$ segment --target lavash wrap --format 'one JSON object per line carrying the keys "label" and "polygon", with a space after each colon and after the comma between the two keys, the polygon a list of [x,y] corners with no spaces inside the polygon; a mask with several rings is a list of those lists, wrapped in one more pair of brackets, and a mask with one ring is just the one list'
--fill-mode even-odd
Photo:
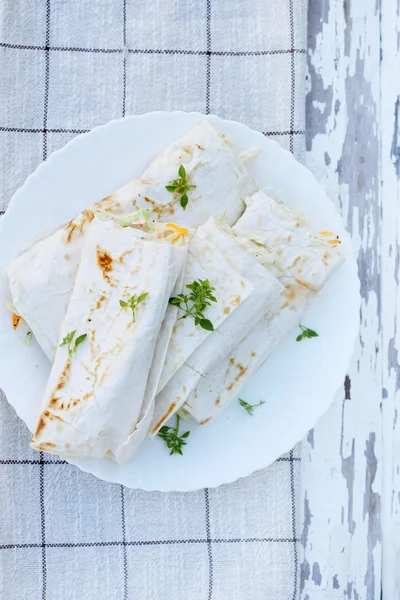
{"label": "lavash wrap", "polygon": [[[58,346],[46,390],[32,445],[36,449],[64,456],[101,458],[108,456],[121,463],[127,462],[148,431],[143,425],[154,405],[155,383],[148,387],[153,369],[157,380],[162,366],[154,362],[155,349],[166,314],[169,298],[181,276],[187,249],[164,241],[151,239],[132,228],[120,228],[112,222],[95,219],[88,229],[72,295],[62,325],[59,343],[70,332],[76,330],[76,337],[86,333],[87,337],[69,358],[67,345]],[[147,297],[136,307],[134,320],[131,308],[120,306],[120,299],[127,301],[134,294],[138,295],[148,291]],[[168,326],[172,331],[173,315]]]}
{"label": "lavash wrap", "polygon": [[[217,132],[208,120],[204,120],[159,155],[145,171],[141,177],[130,182],[113,194],[83,211],[71,221],[52,233],[34,241],[13,259],[7,269],[13,303],[18,313],[26,320],[43,350],[50,360],[54,359],[62,323],[73,287],[84,243],[95,213],[99,211],[108,211],[118,215],[128,214],[139,208],[152,209],[155,219],[166,222],[171,221],[194,227],[204,223],[210,215],[218,217],[225,211],[227,224],[235,223],[244,210],[243,199],[255,191],[254,184],[242,161],[227,142],[226,138]],[[181,207],[179,194],[168,192],[165,186],[178,177],[178,171],[181,164],[185,167],[188,181],[195,186],[189,192],[189,201],[185,209]]]}
{"label": "lavash wrap", "polygon": [[[229,227],[223,225],[211,217],[203,226],[199,227],[189,245],[189,257],[193,257],[208,275],[211,284],[219,290],[214,292],[218,301],[217,306],[207,307],[206,316],[212,320],[212,308],[225,318],[214,323],[214,331],[198,332],[202,339],[197,338],[198,344],[192,346],[183,355],[181,345],[176,343],[172,334],[168,353],[171,364],[180,364],[168,382],[157,395],[154,414],[149,435],[154,436],[168,419],[182,406],[202,379],[208,377],[214,367],[228,355],[254,326],[266,312],[284,288],[274,275],[258,263],[255,257],[240,245]],[[200,328],[195,326],[192,320],[186,319],[187,323],[182,343],[190,338],[189,327],[195,335]],[[188,259],[187,264],[191,269],[191,264]],[[186,273],[185,278],[192,278]]]}
{"label": "lavash wrap", "polygon": [[[200,423],[208,422],[217,415],[237,396],[247,379],[259,369],[279,345],[300,321],[306,309],[316,294],[344,260],[337,237],[329,231],[319,233],[312,231],[303,215],[276,201],[261,191],[246,200],[246,210],[233,228],[236,235],[242,239],[252,240],[260,250],[270,250],[274,256],[273,265],[265,265],[278,276],[286,290],[276,299],[271,308],[258,322],[235,349],[205,377],[200,379],[197,386],[193,389],[184,406],[188,413]],[[262,255],[258,258],[262,263]]]}

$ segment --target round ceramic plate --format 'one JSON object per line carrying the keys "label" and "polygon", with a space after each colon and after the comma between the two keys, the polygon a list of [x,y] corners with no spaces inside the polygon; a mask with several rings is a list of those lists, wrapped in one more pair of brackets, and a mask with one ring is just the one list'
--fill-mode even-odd
{"label": "round ceramic plate", "polygon": [[[261,152],[248,166],[259,188],[268,187],[271,195],[304,213],[314,228],[336,231],[341,236],[346,262],[322,290],[302,320],[305,325],[318,331],[320,337],[300,343],[295,342],[297,331],[293,332],[255,376],[250,379],[241,393],[241,397],[251,403],[266,401],[251,418],[236,400],[214,422],[202,427],[191,422],[183,423],[192,432],[182,456],[171,456],[161,438],[146,440],[130,463],[121,467],[109,459],[68,461],[102,479],[145,490],[186,491],[228,483],[267,466],[301,440],[328,408],[343,379],[350,360],[358,329],[359,285],[349,238],[333,205],[309,171],[276,143],[238,123],[207,116],[217,129],[227,135],[238,151],[259,145]],[[169,144],[205,117],[197,113],[167,113],[159,112],[113,121],[76,138],[41,165],[16,194],[0,224],[0,384],[12,406],[33,431],[51,366],[36,343],[26,348],[10,325],[10,315],[4,307],[4,301],[10,298],[4,270],[13,253],[36,234],[74,216],[86,207],[106,196],[131,179],[139,176],[152,159]]]}

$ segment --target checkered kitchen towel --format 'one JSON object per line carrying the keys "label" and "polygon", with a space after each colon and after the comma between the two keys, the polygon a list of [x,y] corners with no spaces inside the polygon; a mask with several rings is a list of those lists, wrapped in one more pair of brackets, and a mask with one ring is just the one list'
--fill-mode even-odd
{"label": "checkered kitchen towel", "polygon": [[[4,211],[14,192],[39,163],[78,134],[116,117],[160,109],[199,111],[241,121],[275,139],[300,157],[303,148],[306,26],[305,0],[0,0],[0,211]],[[0,600],[135,600],[296,600],[298,596],[296,519],[299,459],[293,452],[269,468],[235,484],[193,493],[148,493],[102,482],[59,460],[29,450],[29,433],[2,396],[0,402]]]}

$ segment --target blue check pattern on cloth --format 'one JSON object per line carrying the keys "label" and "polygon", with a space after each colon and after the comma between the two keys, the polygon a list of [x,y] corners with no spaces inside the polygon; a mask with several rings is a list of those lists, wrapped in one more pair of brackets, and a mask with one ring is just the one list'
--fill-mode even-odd
{"label": "blue check pattern on cloth", "polygon": [[[37,165],[75,136],[113,118],[155,110],[193,110],[241,121],[273,138],[301,159],[304,145],[304,113],[306,42],[306,0],[1,0],[0,13],[0,215],[4,212],[12,196]],[[296,449],[266,469],[230,485],[188,493],[149,493],[103,482],[60,460],[29,449],[30,434],[0,393],[0,598],[10,600],[159,600],[298,600],[297,522],[298,476],[300,461]]]}

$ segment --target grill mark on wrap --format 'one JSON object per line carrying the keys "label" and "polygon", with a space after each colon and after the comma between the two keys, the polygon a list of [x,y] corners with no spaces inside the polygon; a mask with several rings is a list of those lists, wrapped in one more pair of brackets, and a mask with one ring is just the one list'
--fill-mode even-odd
{"label": "grill mark on wrap", "polygon": [[169,416],[173,411],[176,405],[176,404],[174,401],[169,407],[167,411],[160,419],[153,429],[152,432],[153,433],[158,430],[160,426],[167,420]]}
{"label": "grill mark on wrap", "polygon": [[64,388],[68,382],[70,375],[71,366],[71,362],[69,358],[68,358],[65,366],[58,380],[58,381],[49,401],[49,404],[54,407],[55,407],[60,399],[60,397],[56,396],[57,392],[58,392]]}
{"label": "grill mark on wrap", "polygon": [[[175,199],[171,201],[166,204],[159,204],[154,200],[146,196],[145,195],[144,199],[150,206],[152,211],[161,218],[165,214],[169,214],[174,215],[176,202]],[[175,193],[173,197],[175,198]]]}
{"label": "grill mark on wrap", "polygon": [[72,240],[76,231],[77,236],[81,236],[86,225],[91,223],[94,218],[94,214],[93,210],[89,209],[85,209],[76,217],[68,223],[65,227],[67,234],[66,242],[70,243]]}
{"label": "grill mark on wrap", "polygon": [[[243,365],[239,363],[235,363],[235,360],[232,356],[230,359],[230,365],[238,370],[238,372],[234,378],[234,380],[226,387],[227,391],[231,391],[236,383],[245,375],[248,369],[248,367],[244,367]],[[229,369],[225,379],[225,384],[228,377],[230,369]]]}
{"label": "grill mark on wrap", "polygon": [[45,429],[47,420],[50,421],[57,420],[63,423],[64,424],[68,424],[62,418],[55,414],[47,410],[45,410],[40,417],[39,420],[35,433],[35,436],[37,436]]}
{"label": "grill mark on wrap", "polygon": [[109,273],[111,273],[113,269],[113,259],[105,250],[101,249],[99,245],[97,245],[96,249],[97,263],[102,272],[103,276],[106,281],[110,283],[110,277]]}
{"label": "grill mark on wrap", "polygon": [[103,302],[107,300],[106,296],[104,295],[102,295],[98,300],[96,304],[96,309],[100,309]]}

